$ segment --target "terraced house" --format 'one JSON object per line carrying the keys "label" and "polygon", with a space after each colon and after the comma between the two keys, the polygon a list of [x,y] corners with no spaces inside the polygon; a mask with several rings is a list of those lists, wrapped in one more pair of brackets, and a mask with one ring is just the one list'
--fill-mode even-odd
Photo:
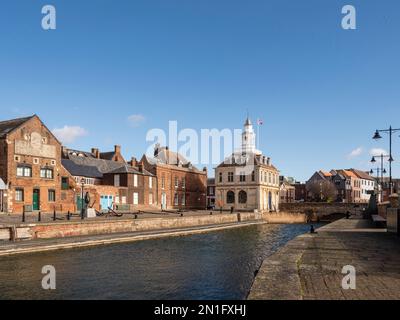
{"label": "terraced house", "polygon": [[88,191],[91,197],[90,206],[99,211],[106,211],[109,209],[125,211],[134,211],[142,209],[147,209],[157,206],[158,200],[156,196],[157,180],[155,176],[144,169],[143,164],[139,163],[134,159],[127,163],[122,155],[120,146],[115,146],[113,151],[101,153],[97,148],[92,148],[91,152],[81,151],[63,148],[63,158],[62,163],[72,175],[77,183],[75,201],[78,211],[81,207],[82,188],[85,195]]}
{"label": "terraced house", "polygon": [[158,181],[157,197],[161,209],[165,210],[170,209],[205,209],[207,198],[207,169],[199,170],[180,154],[172,151],[167,147],[163,147],[156,145],[154,152],[154,157],[150,157],[146,155],[143,156],[141,162],[146,170],[156,176]]}

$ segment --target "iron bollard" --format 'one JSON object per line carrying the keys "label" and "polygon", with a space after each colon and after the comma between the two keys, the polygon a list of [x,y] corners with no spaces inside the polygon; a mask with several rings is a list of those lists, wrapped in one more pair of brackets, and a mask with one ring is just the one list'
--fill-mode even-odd
{"label": "iron bollard", "polygon": [[210,212],[210,215],[213,215],[213,212]]}
{"label": "iron bollard", "polygon": [[67,216],[67,217],[68,222],[71,218],[70,215],[70,211],[68,211]]}
{"label": "iron bollard", "polygon": [[53,221],[56,221],[56,210],[54,210],[53,215]]}
{"label": "iron bollard", "polygon": [[23,210],[22,217],[22,221],[24,224],[26,219],[25,214],[25,208]]}
{"label": "iron bollard", "polygon": [[41,211],[39,211],[38,214],[38,222],[41,222],[42,218],[41,220]]}
{"label": "iron bollard", "polygon": [[138,219],[138,216],[137,213],[134,217],[134,219]]}

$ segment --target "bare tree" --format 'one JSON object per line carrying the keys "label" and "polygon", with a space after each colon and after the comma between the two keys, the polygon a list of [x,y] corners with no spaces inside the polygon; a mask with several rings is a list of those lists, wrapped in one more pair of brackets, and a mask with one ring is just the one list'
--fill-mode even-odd
{"label": "bare tree", "polygon": [[335,185],[332,182],[328,181],[315,181],[307,185],[307,190],[311,196],[315,201],[324,201],[328,202],[336,200],[337,192]]}

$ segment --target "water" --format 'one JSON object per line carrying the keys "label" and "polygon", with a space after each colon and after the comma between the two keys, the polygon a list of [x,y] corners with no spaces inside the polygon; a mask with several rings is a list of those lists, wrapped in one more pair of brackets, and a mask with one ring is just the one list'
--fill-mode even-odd
{"label": "water", "polygon": [[[308,231],[309,225],[256,225],[205,234],[132,243],[34,254],[0,258],[0,299],[91,299],[182,300],[216,300],[245,299],[254,281],[254,272],[258,270],[263,260],[293,238]],[[53,265],[57,272],[57,289],[53,291],[44,291],[41,286],[42,277],[41,270],[44,265]]]}

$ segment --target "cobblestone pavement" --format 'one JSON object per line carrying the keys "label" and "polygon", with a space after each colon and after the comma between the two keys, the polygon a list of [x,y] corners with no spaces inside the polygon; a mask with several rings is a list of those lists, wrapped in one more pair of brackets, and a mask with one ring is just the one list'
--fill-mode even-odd
{"label": "cobblestone pavement", "polygon": [[[381,229],[374,229],[368,221],[358,220],[340,220],[318,230],[318,234],[313,235],[309,234],[301,236],[291,241],[282,250],[265,260],[259,272],[249,296],[249,300],[394,300],[400,300],[400,238]],[[356,270],[356,290],[343,290],[342,281],[345,276],[342,272],[343,267],[348,265],[354,266]]]}

